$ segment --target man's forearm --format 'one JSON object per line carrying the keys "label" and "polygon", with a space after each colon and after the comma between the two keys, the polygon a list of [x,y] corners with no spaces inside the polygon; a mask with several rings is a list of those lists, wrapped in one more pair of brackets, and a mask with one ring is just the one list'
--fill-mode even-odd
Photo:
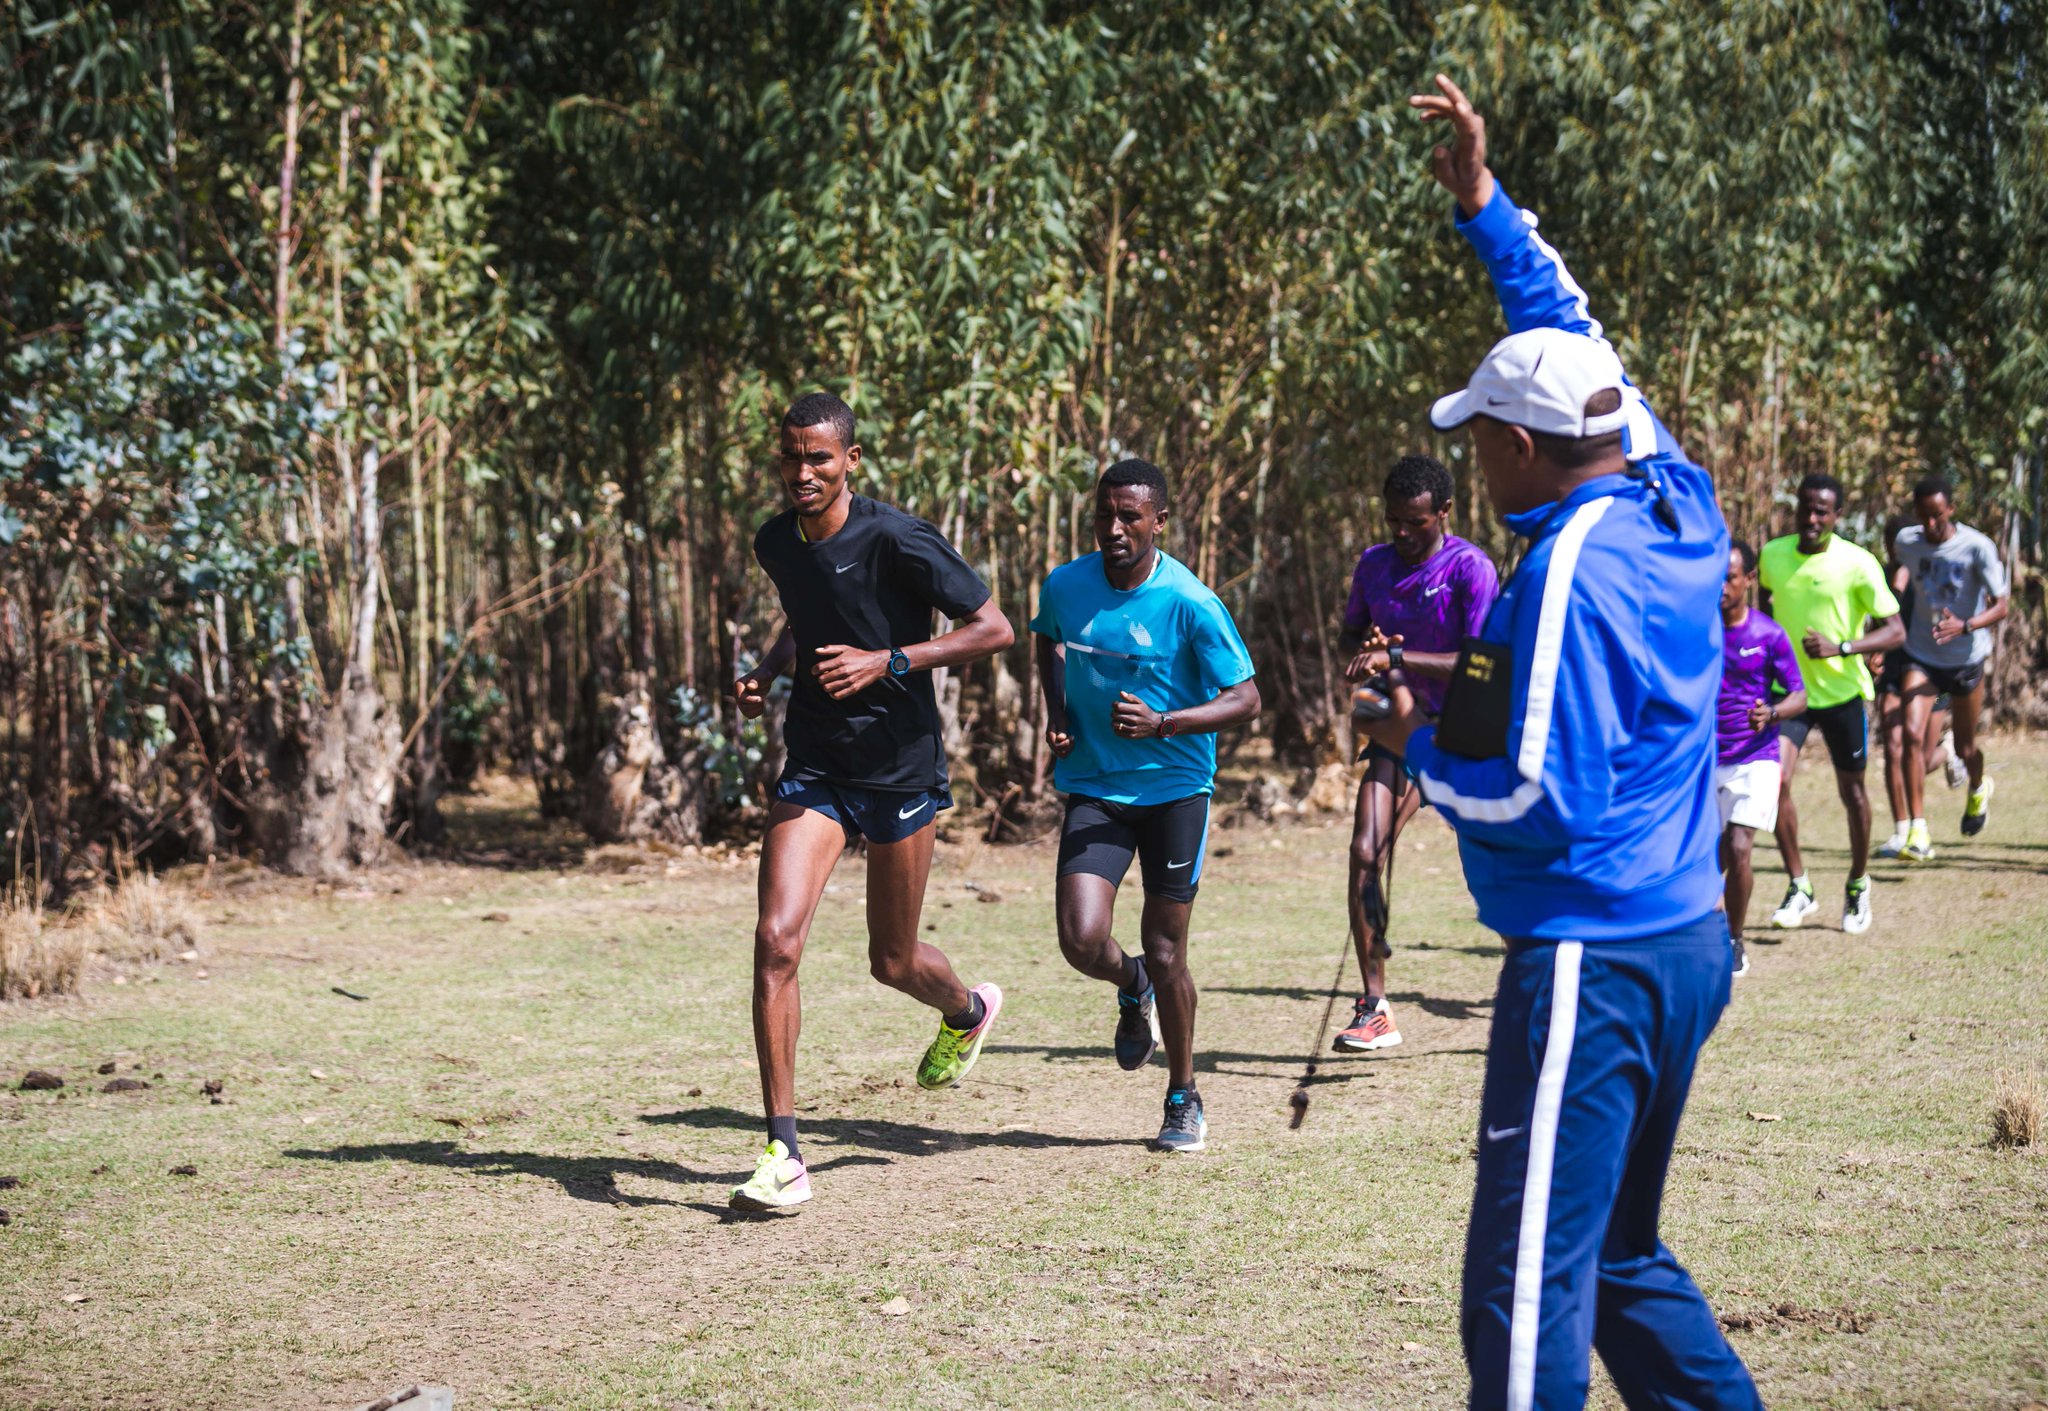
{"label": "man's forearm", "polygon": [[1891,650],[1903,645],[1905,638],[1905,627],[1898,617],[1891,617],[1865,636],[1842,643],[1844,655],[1864,655]]}
{"label": "man's forearm", "polygon": [[771,682],[788,672],[795,659],[795,645],[792,631],[785,626],[755,668],[746,674],[764,683]]}
{"label": "man's forearm", "polygon": [[1038,636],[1036,654],[1040,684],[1046,703],[1048,728],[1055,733],[1067,733],[1067,714],[1064,687],[1064,664],[1056,644],[1050,637]]}
{"label": "man's forearm", "polygon": [[1210,701],[1194,707],[1163,713],[1172,715],[1174,735],[1211,733],[1251,721],[1260,713],[1262,702],[1255,683],[1248,681],[1226,689]]}
{"label": "man's forearm", "polygon": [[1005,650],[1015,642],[1014,631],[1007,619],[997,610],[992,599],[952,630],[927,642],[907,645],[901,648],[913,671],[934,669],[969,663]]}
{"label": "man's forearm", "polygon": [[1431,680],[1448,681],[1454,672],[1457,660],[1457,653],[1431,653],[1405,652],[1401,668],[1411,675]]}

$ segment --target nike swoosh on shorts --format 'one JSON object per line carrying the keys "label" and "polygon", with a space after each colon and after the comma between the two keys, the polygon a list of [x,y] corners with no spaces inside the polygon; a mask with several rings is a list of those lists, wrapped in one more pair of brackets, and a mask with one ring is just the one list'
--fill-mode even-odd
{"label": "nike swoosh on shorts", "polygon": [[1525,1129],[1521,1126],[1504,1129],[1498,1129],[1488,1124],[1485,1134],[1488,1141],[1493,1142],[1505,1140],[1521,1133]]}
{"label": "nike swoosh on shorts", "polygon": [[852,563],[837,565],[835,568],[835,573],[844,573],[856,565]]}
{"label": "nike swoosh on shorts", "polygon": [[1170,863],[1167,865],[1169,870],[1173,870],[1190,866],[1193,860],[1193,858],[1185,861],[1176,863]]}
{"label": "nike swoosh on shorts", "polygon": [[908,819],[925,808],[930,802],[929,797],[919,801],[914,805],[906,809],[899,810],[898,819]]}

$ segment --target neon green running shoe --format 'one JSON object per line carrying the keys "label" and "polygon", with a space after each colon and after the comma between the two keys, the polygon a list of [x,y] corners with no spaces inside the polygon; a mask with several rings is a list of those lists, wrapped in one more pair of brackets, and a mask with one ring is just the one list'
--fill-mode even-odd
{"label": "neon green running shoe", "polygon": [[752,1177],[730,1193],[729,1204],[732,1209],[753,1212],[761,1212],[791,1209],[809,1200],[812,1194],[805,1164],[798,1158],[792,1158],[781,1140],[771,1140],[759,1159]]}
{"label": "neon green running shoe", "polygon": [[1961,831],[1964,836],[1975,836],[1981,833],[1988,819],[1988,807],[1995,788],[1994,780],[1987,776],[1982,780],[1981,785],[1969,794],[1964,815],[1961,824]]}
{"label": "neon green running shoe", "polygon": [[976,1062],[984,1040],[999,1012],[1003,1001],[1002,992],[991,982],[972,987],[972,993],[980,998],[984,1007],[984,1015],[978,1026],[968,1032],[949,1028],[942,1019],[937,1035],[925,1052],[918,1066],[916,1080],[920,1087],[933,1091],[954,1085],[966,1076]]}

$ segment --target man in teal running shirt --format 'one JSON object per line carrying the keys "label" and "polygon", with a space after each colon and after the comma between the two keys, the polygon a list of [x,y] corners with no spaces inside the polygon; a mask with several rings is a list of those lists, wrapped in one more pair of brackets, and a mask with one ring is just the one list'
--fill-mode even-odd
{"label": "man in teal running shirt", "polygon": [[[1207,586],[1155,544],[1169,514],[1164,474],[1144,460],[1125,460],[1105,470],[1096,489],[1095,530],[1099,550],[1049,574],[1032,624],[1048,706],[1048,743],[1057,759],[1054,783],[1068,797],[1057,868],[1057,918],[1061,949],[1075,970],[1118,986],[1119,1016],[1113,1051],[1126,1072],[1142,1068],[1163,1036],[1170,1073],[1164,1121],[1155,1145],[1166,1151],[1199,1151],[1206,1143],[1206,1120],[1192,1070],[1196,993],[1185,959],[1190,914],[1203,863],[1216,763],[1214,732],[1253,720],[1261,708],[1251,660],[1226,608]],[[1142,956],[1128,956],[1111,937],[1115,895],[1135,853],[1146,893],[1140,925]]]}

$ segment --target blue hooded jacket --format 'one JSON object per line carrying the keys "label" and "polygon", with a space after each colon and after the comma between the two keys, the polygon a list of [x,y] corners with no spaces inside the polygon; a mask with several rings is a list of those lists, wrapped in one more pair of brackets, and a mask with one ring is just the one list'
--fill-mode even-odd
{"label": "blue hooded jacket", "polygon": [[[1463,865],[1483,923],[1506,936],[1594,942],[1649,937],[1699,921],[1719,901],[1718,816],[1713,790],[1715,710],[1722,666],[1721,594],[1731,542],[1708,473],[1685,458],[1667,429],[1636,400],[1625,432],[1634,474],[1612,473],[1583,484],[1562,500],[1505,519],[1529,544],[1479,636],[1512,656],[1511,704],[1505,758],[1473,759],[1437,747],[1435,727],[1420,728],[1408,743],[1407,767],[1459,836]],[[1549,325],[1598,338],[1604,333],[1558,253],[1537,234],[1537,221],[1498,189],[1483,211],[1456,224],[1485,262],[1512,333]],[[1657,513],[1658,483],[1678,528],[1668,528]]]}

